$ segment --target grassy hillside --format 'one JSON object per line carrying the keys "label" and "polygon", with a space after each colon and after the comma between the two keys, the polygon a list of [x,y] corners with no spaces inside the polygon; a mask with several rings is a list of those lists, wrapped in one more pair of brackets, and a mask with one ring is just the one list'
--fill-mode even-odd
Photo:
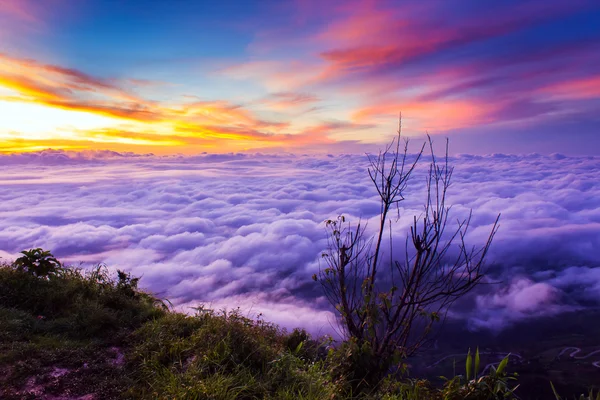
{"label": "grassy hillside", "polygon": [[469,373],[465,378],[457,376],[437,388],[426,380],[388,378],[376,387],[365,388],[359,393],[353,390],[357,385],[346,378],[358,374],[347,370],[348,360],[358,354],[350,344],[326,347],[327,342],[312,339],[300,329],[289,333],[268,322],[246,318],[238,312],[216,312],[200,310],[193,316],[172,312],[164,302],[139,289],[137,280],[124,273],[112,277],[103,266],[87,272],[63,267],[49,255],[31,258],[28,262],[0,265],[0,398],[5,399],[223,399],[477,399],[510,398],[510,389],[516,385],[501,367],[480,378],[473,375],[478,369],[476,358],[472,358]]}

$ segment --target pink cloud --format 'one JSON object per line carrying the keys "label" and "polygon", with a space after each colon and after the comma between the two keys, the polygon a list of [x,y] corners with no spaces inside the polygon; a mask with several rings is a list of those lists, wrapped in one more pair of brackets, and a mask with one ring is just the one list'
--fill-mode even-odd
{"label": "pink cloud", "polygon": [[12,18],[16,18],[22,21],[30,23],[38,23],[41,21],[40,16],[40,9],[36,5],[34,1],[26,0],[2,0],[0,6],[0,15],[4,15]]}
{"label": "pink cloud", "polygon": [[505,290],[490,296],[479,296],[477,300],[479,307],[496,307],[503,308],[518,313],[525,313],[542,312],[560,299],[560,292],[552,286],[546,283],[537,283],[525,278],[520,278],[513,281]]}
{"label": "pink cloud", "polygon": [[600,76],[591,76],[593,77],[579,78],[562,82],[558,82],[547,86],[540,89],[540,94],[549,95],[555,98],[566,99],[577,99],[600,98]]}
{"label": "pink cloud", "polygon": [[434,133],[493,121],[491,114],[497,108],[495,106],[475,101],[465,100],[417,101],[399,101],[390,100],[355,110],[352,115],[352,120],[358,122],[381,121],[382,118],[389,120],[397,116],[401,110],[406,122],[413,131],[416,124],[419,129],[430,130]]}
{"label": "pink cloud", "polygon": [[270,61],[263,60],[259,61],[249,61],[234,64],[221,69],[218,73],[231,78],[245,80],[257,80],[265,86],[269,91],[280,92],[295,91],[316,81],[320,71],[318,63],[302,60],[292,60],[280,61],[272,60]]}

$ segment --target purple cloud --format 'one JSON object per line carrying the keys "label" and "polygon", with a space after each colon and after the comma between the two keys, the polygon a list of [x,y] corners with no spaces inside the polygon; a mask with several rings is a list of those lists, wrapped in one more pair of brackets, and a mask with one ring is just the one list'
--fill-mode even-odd
{"label": "purple cloud", "polygon": [[[4,172],[0,179],[0,257],[11,258],[24,248],[41,247],[52,250],[62,261],[92,265],[100,261],[142,277],[142,285],[174,302],[181,310],[203,303],[213,307],[240,307],[250,313],[263,313],[265,317],[290,327],[302,325],[314,332],[331,332],[335,317],[317,285],[311,281],[311,275],[318,270],[320,254],[327,247],[323,221],[342,213],[353,219],[361,218],[374,230],[379,205],[366,171],[367,163],[365,155],[318,156],[242,154],[163,157],[92,153],[45,152],[0,157]],[[502,283],[485,286],[460,304],[452,316],[469,320],[472,327],[498,328],[518,320],[600,304],[598,281],[600,274],[600,233],[600,185],[596,182],[600,164],[599,157],[579,157],[495,154],[487,156],[458,155],[450,160],[456,169],[449,200],[456,218],[466,216],[471,208],[475,212],[468,240],[475,244],[484,240],[497,213],[502,213],[501,227],[490,252],[488,279]],[[417,169],[395,230],[402,242],[413,214],[419,214],[424,192],[425,168]]]}

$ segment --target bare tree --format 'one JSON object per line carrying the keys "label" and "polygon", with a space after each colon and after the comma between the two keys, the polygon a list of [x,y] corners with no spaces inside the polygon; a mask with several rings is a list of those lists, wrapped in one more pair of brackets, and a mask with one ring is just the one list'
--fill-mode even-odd
{"label": "bare tree", "polygon": [[[484,261],[498,227],[499,214],[484,244],[479,247],[468,247],[464,241],[470,225],[471,214],[448,229],[451,208],[446,202],[453,170],[448,161],[448,140],[444,159],[440,162],[436,157],[430,136],[413,158],[408,152],[408,140],[402,140],[400,119],[397,137],[377,156],[369,156],[370,165],[368,172],[380,198],[381,208],[377,233],[371,237],[366,236],[364,223],[354,225],[343,216],[325,222],[329,241],[328,251],[322,255],[326,265],[313,278],[320,282],[328,299],[339,313],[345,334],[356,347],[352,357],[354,378],[372,385],[384,376],[396,362],[412,355],[427,342],[435,324],[446,317],[447,310],[455,301],[469,292],[480,282],[484,274]],[[400,215],[399,203],[403,202],[409,180],[427,148],[431,158],[426,179],[426,194],[421,215],[413,216],[413,223],[406,238],[403,260],[393,260],[393,224],[398,222]],[[389,254],[384,254],[384,237],[389,234]],[[390,218],[395,206],[397,211],[395,219]]]}

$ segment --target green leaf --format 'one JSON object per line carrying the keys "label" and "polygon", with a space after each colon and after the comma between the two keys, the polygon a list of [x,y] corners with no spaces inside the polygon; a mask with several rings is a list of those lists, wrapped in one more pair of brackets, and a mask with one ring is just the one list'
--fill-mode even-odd
{"label": "green leaf", "polygon": [[467,381],[470,381],[471,375],[472,358],[471,354],[470,349],[469,349],[466,360],[466,377]]}
{"label": "green leaf", "polygon": [[557,392],[551,380],[550,383],[553,393],[555,396],[556,400],[561,400],[561,398],[559,394]]}
{"label": "green leaf", "polygon": [[455,379],[456,375],[456,360],[457,359],[453,358],[453,376]]}
{"label": "green leaf", "polygon": [[500,363],[496,371],[496,375],[501,375],[503,372],[507,364],[508,364],[510,353],[500,362]]}
{"label": "green leaf", "polygon": [[475,357],[474,376],[475,380],[477,378],[477,374],[479,370],[480,364],[480,355],[478,347],[477,346]]}

